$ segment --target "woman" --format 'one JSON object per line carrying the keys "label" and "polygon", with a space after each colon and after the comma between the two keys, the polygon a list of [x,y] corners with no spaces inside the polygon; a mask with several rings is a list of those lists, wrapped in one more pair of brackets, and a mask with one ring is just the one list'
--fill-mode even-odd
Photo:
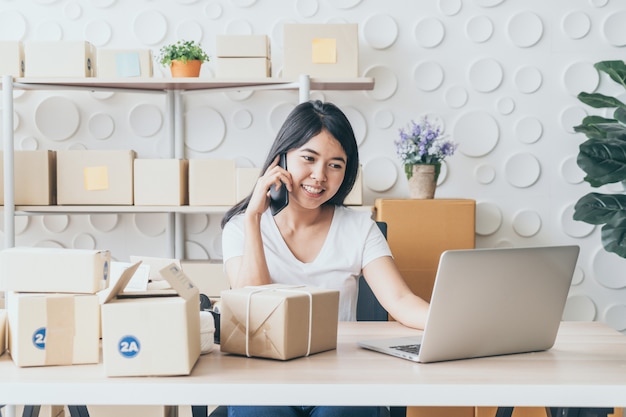
{"label": "woman", "polygon": [[[342,204],[355,182],[359,166],[358,149],[351,125],[341,110],[332,104],[319,101],[309,101],[299,105],[290,113],[274,141],[252,193],[226,213],[222,221],[223,232],[222,237],[225,270],[232,288],[273,283],[296,284],[335,289],[340,291],[339,321],[352,321],[356,319],[357,279],[362,274],[383,307],[397,320],[407,326],[422,330],[429,304],[412,293],[398,271],[385,238],[368,213],[349,209]],[[366,416],[378,416],[379,407],[229,407],[229,416]],[[270,187],[286,187],[289,197],[289,204],[273,217],[269,209]],[[286,169],[279,165],[280,154],[286,154]]]}

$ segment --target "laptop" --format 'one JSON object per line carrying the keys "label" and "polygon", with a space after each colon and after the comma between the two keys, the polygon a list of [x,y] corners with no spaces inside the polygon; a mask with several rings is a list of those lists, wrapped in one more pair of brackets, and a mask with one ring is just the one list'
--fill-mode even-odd
{"label": "laptop", "polygon": [[575,245],[538,247],[452,250],[445,251],[441,254],[424,331],[421,336],[386,339],[364,340],[357,342],[360,347],[423,363],[547,350],[553,346],[561,320],[579,253],[579,247]]}

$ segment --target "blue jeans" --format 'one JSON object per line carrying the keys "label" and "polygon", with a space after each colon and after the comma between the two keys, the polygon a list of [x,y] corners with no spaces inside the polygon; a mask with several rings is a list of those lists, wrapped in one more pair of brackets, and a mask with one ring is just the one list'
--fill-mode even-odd
{"label": "blue jeans", "polygon": [[312,407],[304,406],[228,406],[228,417],[380,417],[380,407],[344,406],[316,406]]}

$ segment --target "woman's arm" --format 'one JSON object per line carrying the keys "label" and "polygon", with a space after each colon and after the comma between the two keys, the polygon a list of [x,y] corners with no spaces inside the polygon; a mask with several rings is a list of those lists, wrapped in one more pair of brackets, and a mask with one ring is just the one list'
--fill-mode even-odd
{"label": "woman's arm", "polygon": [[363,271],[363,275],[380,303],[394,319],[406,326],[418,329],[423,329],[424,327],[429,306],[427,302],[413,293],[408,286],[401,275],[393,259],[387,255],[376,259],[367,264]]}
{"label": "woman's arm", "polygon": [[291,192],[291,178],[288,172],[277,165],[279,158],[277,157],[275,161],[257,181],[244,215],[244,240],[243,255],[229,259],[225,264],[225,270],[232,289],[252,285],[262,285],[272,283],[266,260],[261,231],[261,219],[263,214],[269,206],[269,190],[271,185],[284,186]]}

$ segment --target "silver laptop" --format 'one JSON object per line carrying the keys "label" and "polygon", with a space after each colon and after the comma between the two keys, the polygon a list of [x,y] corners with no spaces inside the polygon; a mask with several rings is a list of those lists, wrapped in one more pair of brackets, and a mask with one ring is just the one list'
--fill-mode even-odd
{"label": "silver laptop", "polygon": [[437,272],[426,324],[422,336],[405,338],[366,340],[357,342],[361,347],[424,363],[546,350],[553,346],[563,313],[579,252],[579,246],[548,246],[546,247],[451,250],[442,253]]}

